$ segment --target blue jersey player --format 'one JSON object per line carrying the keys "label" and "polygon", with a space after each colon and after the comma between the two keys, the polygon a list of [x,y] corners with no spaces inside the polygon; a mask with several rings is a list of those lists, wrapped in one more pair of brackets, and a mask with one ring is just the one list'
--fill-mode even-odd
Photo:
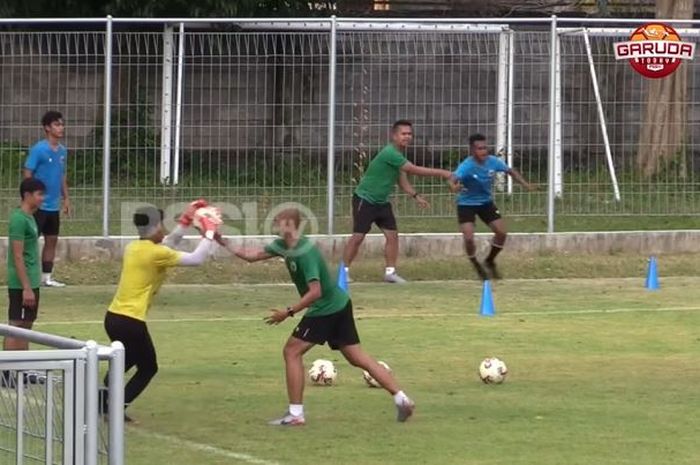
{"label": "blue jersey player", "polygon": [[[469,137],[470,156],[463,160],[454,172],[451,181],[453,191],[458,193],[456,200],[458,219],[463,236],[467,255],[481,279],[485,280],[489,278],[488,271],[493,279],[501,279],[495,263],[495,259],[499,252],[503,249],[507,235],[505,222],[493,200],[491,189],[496,174],[502,172],[512,176],[514,180],[529,190],[535,189],[517,171],[511,168],[499,158],[489,154],[485,136],[478,134],[474,134]],[[476,257],[476,248],[474,240],[475,220],[477,216],[492,230],[494,234],[489,254],[484,262],[484,267],[479,263]]]}

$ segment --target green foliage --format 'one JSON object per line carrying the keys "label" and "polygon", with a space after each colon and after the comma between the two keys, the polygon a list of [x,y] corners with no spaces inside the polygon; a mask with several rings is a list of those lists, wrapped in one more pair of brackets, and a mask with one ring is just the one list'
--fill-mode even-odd
{"label": "green foliage", "polygon": [[0,144],[0,187],[5,188],[14,188],[20,184],[22,177],[22,168],[27,155],[28,148],[17,142],[4,142]]}
{"label": "green foliage", "polygon": [[111,15],[121,17],[236,17],[309,15],[324,12],[331,9],[336,1],[325,1],[313,2],[317,7],[305,0],[202,0],[195,2],[184,0],[70,0],[62,2],[43,0],[33,0],[29,2],[20,0],[5,0],[0,3],[0,17],[89,17]]}

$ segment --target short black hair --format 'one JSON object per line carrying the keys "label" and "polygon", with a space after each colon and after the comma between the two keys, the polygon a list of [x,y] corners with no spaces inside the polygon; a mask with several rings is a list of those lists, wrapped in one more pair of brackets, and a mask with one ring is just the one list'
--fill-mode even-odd
{"label": "short black hair", "polygon": [[41,120],[42,127],[50,126],[53,122],[64,119],[62,113],[55,111],[51,110],[53,111],[49,111],[44,114]]}
{"label": "short black hair", "polygon": [[24,195],[28,193],[32,194],[39,191],[44,192],[46,190],[45,185],[41,180],[31,177],[33,178],[27,178],[22,181],[20,185],[20,198],[24,200]]}
{"label": "short black hair", "polygon": [[159,209],[153,206],[144,206],[137,209],[133,216],[133,222],[137,229],[140,237],[148,237],[156,226],[163,221],[164,213],[162,209]]}
{"label": "short black hair", "polygon": [[486,137],[483,134],[477,133],[469,136],[469,145],[472,146],[475,142],[480,141],[487,141]]}
{"label": "short black hair", "polygon": [[401,119],[392,124],[392,132],[395,132],[399,127],[404,126],[413,127],[413,125],[411,121]]}

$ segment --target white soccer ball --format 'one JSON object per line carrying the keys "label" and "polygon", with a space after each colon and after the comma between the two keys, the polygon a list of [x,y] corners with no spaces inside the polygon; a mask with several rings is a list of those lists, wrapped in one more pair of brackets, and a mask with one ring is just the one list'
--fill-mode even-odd
{"label": "white soccer ball", "polygon": [[196,210],[193,216],[193,226],[201,231],[203,227],[201,222],[202,218],[208,218],[212,222],[219,225],[223,223],[220,209],[216,207],[210,206],[205,206],[207,207],[202,207]]}
{"label": "white soccer ball", "polygon": [[334,365],[331,361],[322,359],[316,359],[313,363],[308,373],[310,381],[315,385],[324,386],[330,386],[334,384],[337,378],[338,373]]}
{"label": "white soccer ball", "polygon": [[487,384],[500,384],[504,382],[508,372],[506,364],[501,360],[494,357],[483,359],[479,367],[479,375],[482,381]]}
{"label": "white soccer ball", "polygon": [[[378,388],[382,386],[370,375],[370,373],[365,370],[363,370],[363,378],[366,383],[369,387]],[[388,364],[382,361],[378,361],[379,364],[382,365],[385,369],[391,373],[392,371]]]}

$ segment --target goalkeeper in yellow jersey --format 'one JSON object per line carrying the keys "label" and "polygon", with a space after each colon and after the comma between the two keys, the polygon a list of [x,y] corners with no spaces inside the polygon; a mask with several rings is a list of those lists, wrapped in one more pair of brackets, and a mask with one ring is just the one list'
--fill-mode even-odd
{"label": "goalkeeper in yellow jersey", "polygon": [[[221,222],[220,216],[215,215],[198,218],[202,234],[206,236],[191,253],[178,252],[174,249],[181,240],[187,227],[191,225],[197,210],[207,205],[202,199],[190,204],[183,213],[175,230],[166,236],[163,224],[163,211],[150,206],[138,209],[132,218],[139,234],[139,239],[128,244],[124,252],[122,270],[117,291],[105,316],[104,325],[110,340],[122,342],[125,348],[125,372],[136,366],[136,371],[125,385],[125,402],[126,408],[143,392],[158,370],[156,352],[146,324],[146,318],[154,296],[159,290],[166,276],[168,268],[179,266],[195,266],[203,264],[215,246],[213,236]],[[103,397],[101,405],[102,412],[107,412],[107,398]],[[131,421],[130,417],[125,417],[125,421]]]}

